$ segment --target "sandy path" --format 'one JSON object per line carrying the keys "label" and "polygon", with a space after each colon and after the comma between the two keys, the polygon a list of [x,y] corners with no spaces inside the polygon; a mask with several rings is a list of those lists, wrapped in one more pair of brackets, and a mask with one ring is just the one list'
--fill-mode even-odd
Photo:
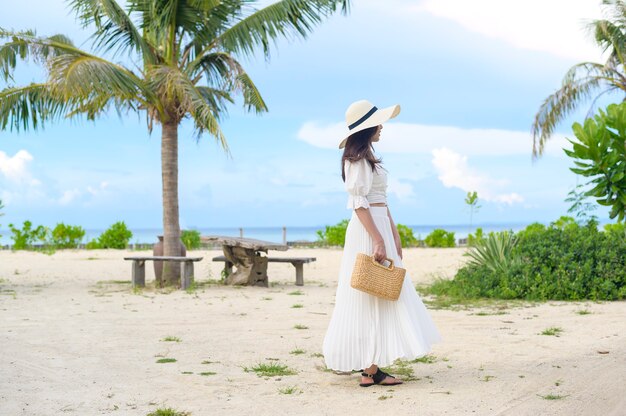
{"label": "sandy path", "polygon": [[[318,257],[318,262],[305,266],[305,287],[296,287],[292,265],[270,264],[272,288],[236,288],[202,284],[196,292],[157,293],[149,289],[134,294],[127,283],[111,283],[130,280],[130,264],[121,260],[125,253],[112,251],[59,252],[51,256],[35,253],[0,252],[0,415],[110,415],[145,415],[158,407],[170,406],[197,416],[223,411],[236,415],[305,414],[325,415],[393,412],[397,414],[442,415],[626,415],[626,303],[554,302],[505,309],[431,310],[445,341],[434,348],[435,362],[411,364],[416,379],[393,389],[376,386],[366,389],[359,388],[357,375],[338,375],[324,371],[323,361],[318,355],[331,310],[341,252],[333,249],[290,250],[286,255]],[[462,249],[407,249],[405,262],[416,284],[428,282],[437,276],[451,277],[464,260]],[[277,361],[297,371],[296,375],[265,379],[243,368]],[[218,251],[192,253],[206,257],[195,270],[200,283],[219,278],[220,266],[206,261]],[[538,334],[552,325],[564,329],[559,337]],[[158,358],[176,358],[175,363],[157,364]],[[295,394],[281,394],[278,390],[295,386]],[[544,400],[547,394],[566,396],[559,400]],[[163,342],[166,336],[180,337],[181,342]],[[148,282],[154,280],[151,272],[146,273]],[[306,351],[298,355],[290,353],[296,350]],[[576,313],[587,309],[591,314]]]}

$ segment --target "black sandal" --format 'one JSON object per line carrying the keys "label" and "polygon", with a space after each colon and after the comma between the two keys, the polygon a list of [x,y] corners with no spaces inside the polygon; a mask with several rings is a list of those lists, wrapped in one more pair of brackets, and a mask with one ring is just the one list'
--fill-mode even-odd
{"label": "black sandal", "polygon": [[368,387],[374,385],[378,385],[378,384],[386,386],[391,386],[401,384],[403,383],[400,381],[388,383],[381,383],[388,377],[394,379],[396,378],[384,372],[379,368],[375,374],[371,374],[364,372],[361,373],[362,376],[372,379],[374,383],[360,383],[359,385],[362,387]]}

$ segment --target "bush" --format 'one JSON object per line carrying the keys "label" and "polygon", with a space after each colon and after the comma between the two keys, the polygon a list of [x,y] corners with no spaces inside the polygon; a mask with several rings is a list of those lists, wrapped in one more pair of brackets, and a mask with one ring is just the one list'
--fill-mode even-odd
{"label": "bush", "polygon": [[475,246],[479,243],[485,240],[483,229],[479,227],[479,228],[476,229],[476,231],[475,235],[470,233],[468,237],[467,243],[469,247]]}
{"label": "bush", "polygon": [[343,247],[345,243],[345,237],[348,224],[350,220],[343,220],[337,224],[333,226],[326,226],[324,231],[319,230],[315,233],[318,235],[318,241],[326,245],[335,246],[339,246]]}
{"label": "bush", "polygon": [[49,234],[49,230],[47,228],[40,225],[33,229],[31,221],[25,221],[23,224],[22,229],[15,228],[13,224],[9,224],[9,228],[13,234],[11,238],[14,242],[13,247],[14,250],[25,250],[33,248],[34,243],[38,242],[45,243]]}
{"label": "bush", "polygon": [[397,229],[400,236],[402,247],[414,247],[418,245],[418,241],[415,237],[412,229],[407,226],[401,224],[397,224]]}
{"label": "bush", "polygon": [[626,236],[626,225],[622,222],[623,223],[605,224],[603,228],[605,232],[610,234],[614,234],[622,237]]}
{"label": "bush", "polygon": [[434,229],[425,239],[425,244],[429,247],[455,247],[455,233],[446,231],[442,229]]}
{"label": "bush", "polygon": [[51,244],[56,248],[77,248],[80,243],[85,235],[85,231],[82,227],[78,226],[65,225],[64,223],[58,223],[52,231],[52,239]]}
{"label": "bush", "polygon": [[531,300],[609,300],[626,299],[626,238],[618,233],[598,231],[596,221],[591,220],[584,226],[568,223],[564,227],[556,223],[547,228],[533,224],[517,234],[515,246],[510,250],[507,266],[495,270],[484,264],[469,264],[459,270],[453,280],[436,282],[431,288],[430,293],[466,298],[487,297],[510,299],[515,298]]}
{"label": "bush", "polygon": [[181,240],[185,246],[187,250],[199,249],[201,245],[200,232],[196,230],[183,230],[181,233]]}
{"label": "bush", "polygon": [[132,237],[132,233],[126,226],[124,222],[120,221],[115,223],[102,233],[97,240],[94,239],[87,244],[87,249],[105,249],[109,248],[116,249],[125,249],[128,245],[129,241]]}

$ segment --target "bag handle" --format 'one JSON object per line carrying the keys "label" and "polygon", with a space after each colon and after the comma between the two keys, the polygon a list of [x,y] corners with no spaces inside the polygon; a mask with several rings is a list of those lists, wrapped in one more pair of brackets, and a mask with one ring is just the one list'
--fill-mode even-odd
{"label": "bag handle", "polygon": [[380,263],[375,260],[374,256],[371,256],[371,259],[374,265],[376,265],[376,266],[390,271],[394,269],[394,261],[391,259],[386,257],[385,259],[390,263],[389,267],[386,266]]}

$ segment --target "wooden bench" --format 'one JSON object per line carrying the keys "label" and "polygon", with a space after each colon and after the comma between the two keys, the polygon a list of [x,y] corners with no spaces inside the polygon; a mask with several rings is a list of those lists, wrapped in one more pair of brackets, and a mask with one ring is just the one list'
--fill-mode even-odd
{"label": "wooden bench", "polygon": [[183,262],[183,271],[181,275],[181,289],[186,289],[190,287],[194,279],[194,267],[193,263],[202,260],[204,257],[184,257],[162,256],[134,256],[130,257],[124,257],[124,260],[132,260],[132,286],[145,287],[145,261],[166,261]]}
{"label": "wooden bench", "polygon": [[[287,263],[291,263],[295,267],[296,271],[296,286],[303,286],[304,283],[303,278],[303,264],[312,262],[317,261],[315,257],[267,257],[268,262]],[[220,262],[225,262],[225,266],[224,269],[229,276],[232,272],[233,263],[229,261],[225,256],[217,256],[212,259],[213,261]]]}

